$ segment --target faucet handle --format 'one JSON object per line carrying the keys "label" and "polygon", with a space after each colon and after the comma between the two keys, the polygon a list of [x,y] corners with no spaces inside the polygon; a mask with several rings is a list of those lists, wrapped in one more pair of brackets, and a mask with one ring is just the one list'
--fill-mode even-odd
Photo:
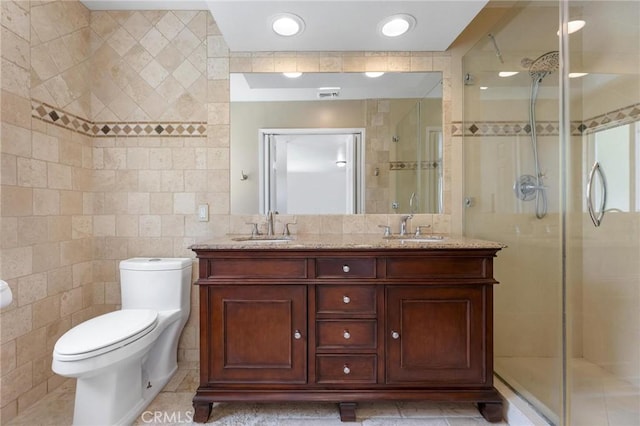
{"label": "faucet handle", "polygon": [[417,227],[416,225],[415,237],[420,237],[418,236],[422,235],[421,229],[424,228],[429,228],[432,226],[430,225],[418,225]]}
{"label": "faucet handle", "polygon": [[378,227],[384,228],[384,236],[386,237],[391,236],[391,227],[388,225],[378,225]]}
{"label": "faucet handle", "polygon": [[284,223],[283,231],[282,235],[285,236],[290,236],[291,234],[290,232],[289,225],[295,225],[298,223],[296,222],[287,222],[289,223]]}
{"label": "faucet handle", "polygon": [[259,235],[261,235],[259,230],[258,227],[258,223],[250,222],[246,222],[247,225],[252,225],[251,236],[253,237]]}

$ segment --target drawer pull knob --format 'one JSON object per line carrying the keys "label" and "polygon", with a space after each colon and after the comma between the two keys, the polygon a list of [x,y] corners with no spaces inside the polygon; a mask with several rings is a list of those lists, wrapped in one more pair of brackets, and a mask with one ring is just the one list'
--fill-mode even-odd
{"label": "drawer pull knob", "polygon": [[343,371],[345,375],[349,375],[351,373],[351,369],[345,364],[343,368]]}
{"label": "drawer pull knob", "polygon": [[300,331],[299,330],[295,330],[294,334],[294,338],[297,340],[300,340],[302,337],[302,335]]}
{"label": "drawer pull knob", "polygon": [[345,273],[346,273],[350,272],[350,268],[349,266],[345,264],[342,268]]}
{"label": "drawer pull knob", "polygon": [[351,301],[350,297],[348,296],[343,296],[343,303],[345,304],[349,304]]}
{"label": "drawer pull knob", "polygon": [[351,336],[349,331],[348,330],[344,330],[343,335],[344,339],[349,340]]}
{"label": "drawer pull knob", "polygon": [[399,339],[400,335],[397,331],[392,331],[391,335],[394,340],[395,340]]}

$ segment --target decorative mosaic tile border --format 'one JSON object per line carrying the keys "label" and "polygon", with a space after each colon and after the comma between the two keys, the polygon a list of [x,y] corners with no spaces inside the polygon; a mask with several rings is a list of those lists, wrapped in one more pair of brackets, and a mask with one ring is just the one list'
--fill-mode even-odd
{"label": "decorative mosaic tile border", "polygon": [[640,103],[632,105],[617,110],[611,111],[599,116],[597,116],[589,120],[585,120],[580,127],[580,130],[584,133],[591,133],[609,128],[616,127],[634,122],[640,121]]}
{"label": "decorative mosaic tile border", "polygon": [[207,122],[201,122],[92,122],[40,101],[32,100],[32,117],[91,137],[205,137],[207,133]]}
{"label": "decorative mosaic tile border", "polygon": [[420,170],[437,169],[440,165],[440,161],[423,161],[418,163],[414,161],[412,162],[393,161],[389,162],[390,170],[394,171],[405,170],[418,170],[418,164],[420,164]]}
{"label": "decorative mosaic tile border", "polygon": [[[529,135],[531,132],[531,127],[528,122],[488,121],[484,122],[475,122],[465,126],[462,122],[452,122],[452,136],[457,137],[485,137],[506,136]],[[609,128],[615,127],[635,122],[640,121],[640,104],[636,104],[616,110],[582,121],[575,121],[570,123],[570,131],[572,136],[580,136]],[[538,136],[560,136],[559,122],[545,122],[537,122],[536,131]]]}

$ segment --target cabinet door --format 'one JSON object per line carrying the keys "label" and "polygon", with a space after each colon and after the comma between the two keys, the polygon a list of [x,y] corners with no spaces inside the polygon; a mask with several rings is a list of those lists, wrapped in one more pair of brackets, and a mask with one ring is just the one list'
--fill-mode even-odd
{"label": "cabinet door", "polygon": [[386,382],[390,384],[413,384],[457,386],[458,385],[481,384],[486,383],[485,348],[485,291],[483,287],[417,287],[387,287],[387,322],[386,349],[387,357]]}
{"label": "cabinet door", "polygon": [[211,286],[208,290],[208,298],[211,321],[208,325],[210,332],[209,363],[209,382],[262,383],[306,383],[306,348],[307,344],[306,305],[306,286],[268,286]]}

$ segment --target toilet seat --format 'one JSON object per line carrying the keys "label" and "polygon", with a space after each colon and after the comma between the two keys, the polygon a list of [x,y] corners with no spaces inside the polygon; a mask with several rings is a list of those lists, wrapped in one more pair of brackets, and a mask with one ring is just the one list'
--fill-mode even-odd
{"label": "toilet seat", "polygon": [[74,361],[93,357],[116,349],[137,340],[148,333],[156,327],[158,320],[158,314],[156,310],[142,309],[126,309],[105,314],[94,318],[80,324],[65,333],[56,343],[54,349],[54,357],[60,361]]}

